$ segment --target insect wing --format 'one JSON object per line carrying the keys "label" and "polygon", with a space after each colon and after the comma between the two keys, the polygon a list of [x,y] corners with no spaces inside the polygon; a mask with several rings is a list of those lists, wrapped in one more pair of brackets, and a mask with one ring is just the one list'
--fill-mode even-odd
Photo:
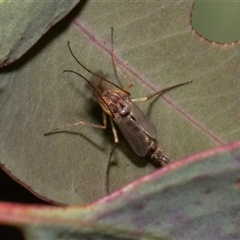
{"label": "insect wing", "polygon": [[136,120],[138,123],[150,137],[155,138],[156,138],[157,134],[157,130],[155,125],[152,122],[138,107],[134,102],[132,102],[131,111],[132,115]]}
{"label": "insect wing", "polygon": [[145,132],[143,130],[139,124],[134,120],[133,121],[132,117],[129,115],[119,120],[115,120],[115,122],[118,126],[129,144],[130,144],[131,147],[137,155],[142,157],[146,155],[148,152],[148,143]]}

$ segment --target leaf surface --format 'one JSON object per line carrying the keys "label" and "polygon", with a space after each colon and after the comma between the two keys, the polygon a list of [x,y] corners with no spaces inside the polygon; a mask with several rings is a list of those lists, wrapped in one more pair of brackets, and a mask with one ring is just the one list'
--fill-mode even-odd
{"label": "leaf surface", "polygon": [[[111,40],[110,27],[114,26],[114,45],[117,65],[135,84],[130,90],[132,98],[143,97],[163,88],[192,79],[192,83],[169,92],[154,102],[145,102],[137,104],[158,128],[158,142],[164,153],[174,160],[239,139],[239,105],[240,99],[239,90],[239,45],[225,47],[211,44],[205,41],[192,32],[189,19],[192,3],[179,1],[139,2],[99,2],[89,1],[76,8],[67,19],[51,29],[26,55],[13,65],[1,70],[0,91],[0,104],[1,114],[0,125],[2,129],[0,159],[2,167],[14,178],[40,197],[57,202],[67,204],[84,203],[98,199],[106,194],[105,187],[106,170],[110,151],[113,146],[113,137],[110,125],[107,131],[81,126],[73,127],[64,132],[44,137],[44,133],[64,124],[80,121],[102,124],[101,110],[93,100],[84,80],[70,73],[61,73],[66,69],[75,70],[89,79],[92,77],[74,61],[67,47],[67,42],[70,41],[73,52],[82,63],[94,72],[101,71],[112,81],[125,86],[129,83],[119,74],[119,81],[116,80],[111,59]],[[113,156],[113,160],[116,164],[111,168],[109,185],[112,192],[137,178],[153,171],[154,167],[143,158],[137,157],[118,130],[120,143]]]}

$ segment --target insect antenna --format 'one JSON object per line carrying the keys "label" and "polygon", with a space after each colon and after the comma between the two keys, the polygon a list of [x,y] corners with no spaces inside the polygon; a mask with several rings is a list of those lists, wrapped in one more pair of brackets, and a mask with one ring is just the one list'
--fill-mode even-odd
{"label": "insect antenna", "polygon": [[118,86],[118,85],[103,77],[93,72],[84,66],[77,58],[74,54],[72,50],[71,51],[70,43],[68,40],[68,47],[70,52],[72,56],[79,65],[87,71],[92,74],[102,79],[112,85],[124,92],[129,95],[130,95],[130,93],[122,88]]}
{"label": "insect antenna", "polygon": [[[110,112],[113,118],[114,116],[112,110],[110,108],[99,92],[98,92],[94,86],[89,80],[79,73],[72,70],[64,70],[63,73],[67,72],[76,74],[77,75],[83,78],[92,88],[97,94],[104,103],[106,107],[107,107]],[[93,75],[100,77],[101,79],[101,77],[95,74]]]}

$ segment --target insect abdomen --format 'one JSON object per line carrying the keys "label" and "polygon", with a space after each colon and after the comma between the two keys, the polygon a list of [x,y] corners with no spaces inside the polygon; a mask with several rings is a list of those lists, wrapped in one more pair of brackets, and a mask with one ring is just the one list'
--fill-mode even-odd
{"label": "insect abdomen", "polygon": [[148,140],[149,144],[149,149],[148,154],[150,157],[153,164],[157,167],[162,167],[170,163],[170,159],[164,155],[162,151],[156,144],[153,140],[154,139],[149,138]]}

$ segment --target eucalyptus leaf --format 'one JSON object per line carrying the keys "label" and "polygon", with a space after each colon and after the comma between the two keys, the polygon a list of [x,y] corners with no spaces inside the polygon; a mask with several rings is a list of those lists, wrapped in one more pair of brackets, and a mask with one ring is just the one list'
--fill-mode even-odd
{"label": "eucalyptus leaf", "polygon": [[240,141],[239,141],[203,152],[181,160],[133,182],[127,186],[104,198],[94,203],[83,206],[61,207],[28,206],[18,204],[0,203],[0,223],[15,225],[20,227],[23,231],[26,239],[143,239],[240,239],[239,227],[240,217],[240,208],[239,204],[240,192]]}
{"label": "eucalyptus leaf", "polygon": [[[62,73],[65,69],[77,71],[90,80],[92,76],[79,66],[70,54],[66,44],[69,40],[74,54],[86,67],[95,72],[102,71],[108,79],[125,87],[130,83],[119,73],[119,82],[116,78],[111,57],[111,25],[114,29],[114,48],[117,66],[135,85],[129,89],[132,98],[140,98],[172,85],[191,80],[192,83],[168,92],[162,98],[137,104],[158,128],[158,142],[164,153],[174,161],[192,154],[239,139],[240,98],[239,71],[239,59],[240,47],[236,45],[227,47],[212,44],[202,39],[192,31],[189,18],[193,3],[178,1],[137,2],[119,2],[113,1],[101,2],[87,1],[72,12],[67,19],[54,27],[17,62],[1,70],[0,87],[1,85],[0,102],[1,115],[0,124],[2,131],[0,143],[0,159],[3,169],[15,179],[41,198],[64,204],[79,204],[96,200],[106,195],[106,170],[110,152],[113,146],[113,135],[109,125],[107,130],[96,129],[84,126],[72,127],[64,132],[44,137],[44,133],[64,124],[82,121],[98,124],[102,124],[101,110],[93,100],[84,80],[71,73]],[[118,130],[120,143],[113,155],[114,164],[111,168],[109,185],[111,192],[156,169],[144,158],[137,157]]]}
{"label": "eucalyptus leaf", "polygon": [[80,0],[74,0],[66,1],[62,0],[56,1],[40,1],[36,0],[30,1],[26,0],[16,1],[11,1],[7,0],[0,2],[0,34],[1,38],[0,53],[0,66],[5,66],[15,61],[25,53],[44,33],[56,23],[69,13],[69,12]]}

